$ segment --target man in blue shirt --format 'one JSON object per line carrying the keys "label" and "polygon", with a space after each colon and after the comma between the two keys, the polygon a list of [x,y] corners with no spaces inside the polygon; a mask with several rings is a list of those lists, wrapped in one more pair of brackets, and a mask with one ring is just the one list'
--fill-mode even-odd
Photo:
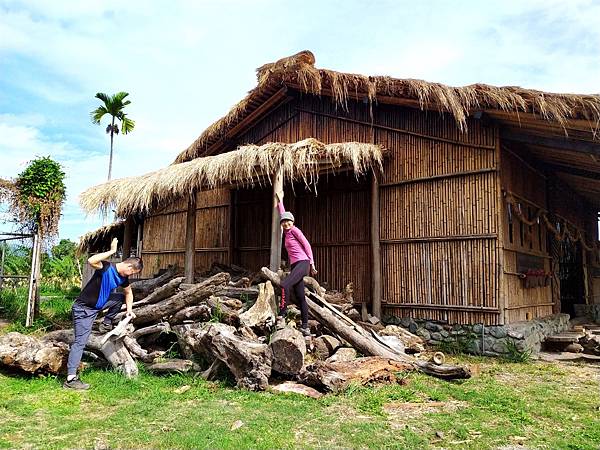
{"label": "man in blue shirt", "polygon": [[[132,311],[133,295],[129,282],[129,276],[140,272],[143,267],[142,258],[132,257],[116,264],[104,261],[117,251],[118,240],[114,238],[109,251],[91,256],[88,260],[89,265],[96,269],[92,277],[83,289],[73,305],[72,311],[74,330],[74,341],[71,346],[67,365],[68,375],[63,387],[78,390],[84,390],[89,388],[89,384],[82,382],[77,375],[77,369],[80,363],[83,351],[91,333],[93,324],[99,312],[103,309],[109,309],[99,328],[101,332],[109,332],[112,328],[112,321],[120,310],[124,301],[126,305],[126,315],[136,317]],[[123,294],[113,292],[118,286],[123,288]]]}

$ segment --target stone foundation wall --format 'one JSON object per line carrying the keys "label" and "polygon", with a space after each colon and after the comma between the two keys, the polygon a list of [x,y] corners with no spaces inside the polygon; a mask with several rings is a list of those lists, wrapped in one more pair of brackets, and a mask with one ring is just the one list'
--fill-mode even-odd
{"label": "stone foundation wall", "polygon": [[499,356],[508,354],[513,351],[528,352],[533,355],[539,353],[542,341],[548,336],[563,331],[569,327],[569,314],[556,314],[524,322],[517,322],[509,325],[487,326],[481,324],[469,325],[451,325],[418,319],[390,317],[385,319],[384,323],[399,325],[422,338],[430,345],[442,347],[450,347],[461,352],[480,355]]}
{"label": "stone foundation wall", "polygon": [[574,304],[575,314],[576,317],[581,317],[586,316],[590,318],[592,322],[600,323],[600,304]]}

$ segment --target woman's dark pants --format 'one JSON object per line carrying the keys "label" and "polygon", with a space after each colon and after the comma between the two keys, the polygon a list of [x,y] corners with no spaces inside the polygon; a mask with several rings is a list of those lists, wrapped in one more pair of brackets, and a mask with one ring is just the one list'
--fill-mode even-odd
{"label": "woman's dark pants", "polygon": [[301,313],[302,327],[305,328],[308,326],[308,309],[305,297],[305,288],[303,278],[309,274],[310,263],[307,259],[302,261],[298,261],[291,265],[291,273],[281,282],[282,294],[279,316],[285,316],[287,308],[287,304],[292,290],[300,307]]}

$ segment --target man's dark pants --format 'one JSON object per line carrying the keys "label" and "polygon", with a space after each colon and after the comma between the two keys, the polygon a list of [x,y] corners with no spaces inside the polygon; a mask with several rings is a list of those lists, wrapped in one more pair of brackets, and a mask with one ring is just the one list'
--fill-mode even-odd
{"label": "man's dark pants", "polygon": [[[72,310],[74,333],[74,340],[71,346],[67,365],[68,375],[76,375],[78,367],[80,363],[84,349],[91,333],[93,324],[100,310],[86,306],[76,301],[73,305]],[[112,321],[119,312],[124,301],[124,294],[120,293],[112,293],[107,302],[102,309],[109,309],[104,319],[105,322]]]}

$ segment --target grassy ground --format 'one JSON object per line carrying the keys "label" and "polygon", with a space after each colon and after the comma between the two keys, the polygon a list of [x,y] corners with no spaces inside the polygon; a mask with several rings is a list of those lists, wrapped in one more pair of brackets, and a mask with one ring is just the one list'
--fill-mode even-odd
{"label": "grassy ground", "polygon": [[7,319],[11,321],[8,331],[17,331],[25,334],[47,331],[56,328],[67,328],[71,326],[71,309],[73,301],[80,291],[77,287],[67,291],[58,290],[49,285],[42,285],[40,293],[40,318],[36,320],[33,326],[29,328],[25,328],[25,322],[27,302],[27,286],[13,287],[4,287],[0,292],[0,317]]}
{"label": "grassy ground", "polygon": [[535,362],[520,364],[503,363],[497,360],[461,357],[452,361],[470,364],[476,373],[472,379],[462,382],[446,382],[418,374],[411,374],[406,377],[407,384],[374,388],[352,387],[343,393],[314,400],[291,394],[252,393],[186,376],[157,377],[144,373],[136,380],[127,380],[114,372],[95,369],[86,371],[82,377],[94,386],[87,392],[65,391],[56,377],[30,378],[0,373],[0,448],[69,448],[341,448],[493,448],[522,444],[528,448],[571,449],[597,449],[600,445],[598,367]]}

